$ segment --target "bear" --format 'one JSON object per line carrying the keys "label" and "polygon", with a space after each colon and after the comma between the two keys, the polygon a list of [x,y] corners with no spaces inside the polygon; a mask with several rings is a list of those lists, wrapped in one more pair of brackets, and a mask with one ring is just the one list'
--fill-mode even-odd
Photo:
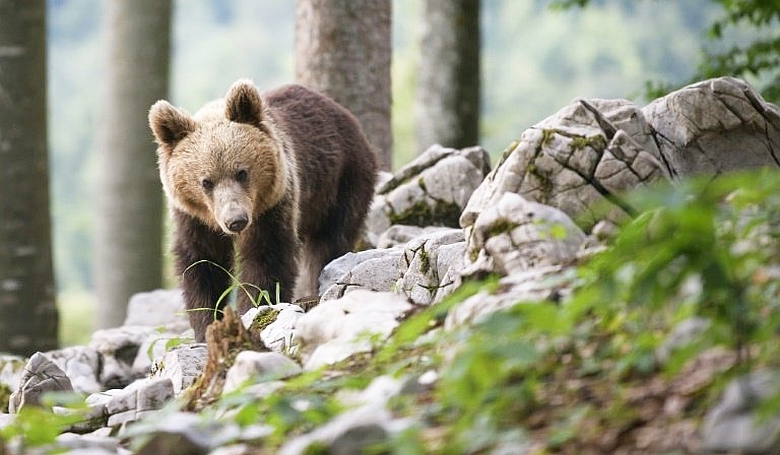
{"label": "bear", "polygon": [[233,276],[248,284],[237,291],[236,306],[241,315],[249,309],[262,289],[274,296],[277,290],[283,303],[318,294],[318,277],[323,267],[332,260],[352,250],[360,234],[373,196],[377,175],[377,157],[356,119],[348,110],[327,97],[300,85],[287,85],[262,93],[251,80],[241,79],[232,84],[224,98],[209,102],[192,115],[164,100],[156,101],[149,110],[148,119],[157,147],[158,167],[163,189],[170,207],[175,228],[172,247],[189,319],[197,342],[205,341],[206,327],[220,314],[225,304],[224,292],[231,287]]}

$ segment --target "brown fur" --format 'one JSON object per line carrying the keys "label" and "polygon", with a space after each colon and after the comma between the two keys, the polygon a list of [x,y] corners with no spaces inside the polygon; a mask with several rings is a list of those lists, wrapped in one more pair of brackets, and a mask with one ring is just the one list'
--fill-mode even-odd
{"label": "brown fur", "polygon": [[[350,250],[358,235],[372,197],[376,174],[375,157],[355,118],[345,109],[330,99],[297,85],[285,86],[261,95],[251,81],[241,80],[232,85],[224,99],[211,102],[192,115],[163,101],[153,104],[149,114],[149,122],[157,142],[160,175],[164,190],[172,207],[176,228],[174,251],[190,318],[198,340],[203,341],[206,326],[212,321],[217,299],[230,284],[229,276],[219,268],[234,271],[234,252],[238,253],[242,280],[274,293],[277,282],[284,301],[317,293],[317,277],[326,263]],[[242,313],[250,307],[250,300],[240,291],[238,305]],[[204,259],[220,267],[208,263],[192,264]]]}

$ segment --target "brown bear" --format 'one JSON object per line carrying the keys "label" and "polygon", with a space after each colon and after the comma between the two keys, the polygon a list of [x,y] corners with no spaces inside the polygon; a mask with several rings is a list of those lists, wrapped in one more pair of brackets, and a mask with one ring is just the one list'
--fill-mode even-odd
{"label": "brown bear", "polygon": [[[232,281],[226,270],[235,273],[237,261],[240,281],[258,287],[249,290],[255,300],[261,288],[274,295],[278,284],[282,302],[317,294],[319,274],[326,263],[350,250],[358,237],[374,192],[377,168],[375,155],[355,117],[331,99],[298,85],[288,85],[261,94],[250,80],[239,80],[230,87],[225,98],[208,103],[193,115],[161,99],[149,111],[149,123],[156,140],[160,178],[172,210],[176,228],[173,249],[191,324],[197,341],[204,341],[206,328],[223,306],[226,298],[216,305]],[[251,307],[250,297],[242,289],[237,295],[237,310],[242,313]]]}

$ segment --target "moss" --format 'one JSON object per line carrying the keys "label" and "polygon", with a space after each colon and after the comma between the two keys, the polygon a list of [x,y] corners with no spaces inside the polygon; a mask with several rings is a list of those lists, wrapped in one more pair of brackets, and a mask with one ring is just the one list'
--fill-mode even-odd
{"label": "moss", "polygon": [[511,232],[520,225],[519,223],[510,221],[504,218],[502,218],[495,221],[495,222],[488,226],[487,232],[489,237]]}
{"label": "moss", "polygon": [[519,139],[511,142],[507,148],[503,151],[499,160],[495,167],[495,168],[499,168],[509,157],[519,144]]}
{"label": "moss", "polygon": [[542,138],[540,142],[540,147],[544,147],[550,144],[557,133],[557,130],[553,129],[543,129],[542,132]]}
{"label": "moss", "polygon": [[459,220],[462,210],[456,203],[442,201],[438,201],[432,206],[423,201],[418,201],[406,210],[398,214],[392,210],[388,217],[392,224],[403,224],[417,226],[429,226],[433,225],[453,227],[459,227]]}
{"label": "moss", "polygon": [[573,150],[581,150],[587,147],[589,147],[595,150],[604,150],[607,144],[606,139],[603,135],[597,135],[593,136],[571,136],[571,146]]}
{"label": "moss", "polygon": [[547,203],[554,190],[554,186],[551,173],[546,173],[539,169],[539,167],[532,163],[525,167],[525,173],[536,177],[539,185],[538,189],[542,197],[534,198],[540,203]]}
{"label": "moss", "polygon": [[427,274],[431,268],[430,257],[428,253],[423,246],[416,252],[420,260],[420,269],[423,274]]}
{"label": "moss", "polygon": [[426,194],[428,193],[424,178],[421,176],[420,176],[417,181],[418,185]]}
{"label": "moss", "polygon": [[259,333],[269,325],[275,321],[279,313],[279,310],[274,310],[272,309],[264,312],[254,319],[249,329],[249,332],[254,333]]}
{"label": "moss", "polygon": [[302,455],[330,455],[331,453],[330,449],[325,443],[318,441],[314,441],[305,448]]}
{"label": "moss", "polygon": [[13,392],[7,385],[0,383],[0,409],[7,410],[9,406],[10,396]]}

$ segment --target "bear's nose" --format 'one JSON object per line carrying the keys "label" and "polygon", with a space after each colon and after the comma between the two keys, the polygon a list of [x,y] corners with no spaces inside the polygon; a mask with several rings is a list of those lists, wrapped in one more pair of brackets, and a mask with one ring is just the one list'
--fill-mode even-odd
{"label": "bear's nose", "polygon": [[248,222],[248,217],[244,214],[235,217],[228,221],[227,226],[230,231],[234,233],[239,233],[247,226]]}

